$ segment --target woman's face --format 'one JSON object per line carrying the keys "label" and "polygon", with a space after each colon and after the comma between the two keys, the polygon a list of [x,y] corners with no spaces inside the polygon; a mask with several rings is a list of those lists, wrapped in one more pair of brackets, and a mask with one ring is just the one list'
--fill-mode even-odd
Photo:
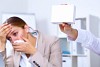
{"label": "woman's face", "polygon": [[25,27],[23,30],[23,28],[15,26],[12,26],[12,28],[8,35],[7,34],[7,39],[12,43],[17,40],[22,40],[21,36],[25,37],[26,39],[27,37],[27,31]]}

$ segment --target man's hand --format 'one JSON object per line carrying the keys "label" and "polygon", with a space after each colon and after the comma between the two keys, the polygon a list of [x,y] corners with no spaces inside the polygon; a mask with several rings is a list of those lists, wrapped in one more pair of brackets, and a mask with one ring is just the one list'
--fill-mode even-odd
{"label": "man's hand", "polygon": [[63,32],[68,35],[70,33],[71,33],[72,30],[71,25],[72,24],[68,24],[63,22],[62,24],[59,24],[59,26],[62,32]]}
{"label": "man's hand", "polygon": [[69,36],[67,37],[71,40],[75,40],[76,39],[78,35],[78,31],[77,30],[72,28],[71,25],[63,22],[62,24],[59,24],[59,26],[62,32],[63,32]]}

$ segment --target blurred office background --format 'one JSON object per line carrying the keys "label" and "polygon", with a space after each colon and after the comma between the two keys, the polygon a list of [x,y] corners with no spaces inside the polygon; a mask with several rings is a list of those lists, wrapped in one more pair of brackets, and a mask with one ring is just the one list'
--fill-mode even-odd
{"label": "blurred office background", "polygon": [[[99,10],[100,6],[100,0],[0,0],[0,23],[2,23],[2,13],[6,12],[15,13],[35,13],[36,21],[36,25],[37,29],[43,33],[50,35],[57,35],[56,28],[56,26],[50,22],[51,13],[51,9],[52,5],[65,4],[74,4],[76,7],[76,18],[85,17],[88,15],[92,15],[98,18],[99,20],[100,18],[100,8]],[[98,60],[89,60],[97,63],[96,66],[94,66],[95,67],[100,67],[99,61],[100,61],[100,58],[98,58]],[[0,54],[0,67],[4,67],[2,66],[3,64],[2,59]],[[99,31],[98,33],[98,37],[100,37],[100,30],[97,31]],[[98,29],[100,27],[99,25]],[[94,23],[95,25],[95,22]],[[91,66],[92,67],[93,67],[93,66]]]}

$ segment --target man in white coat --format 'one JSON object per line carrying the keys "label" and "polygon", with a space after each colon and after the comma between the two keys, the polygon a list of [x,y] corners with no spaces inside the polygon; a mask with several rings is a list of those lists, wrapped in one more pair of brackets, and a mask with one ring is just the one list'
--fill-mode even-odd
{"label": "man in white coat", "polygon": [[59,25],[60,28],[62,32],[64,32],[66,35],[67,33],[68,39],[78,42],[83,43],[85,43],[83,46],[91,50],[97,54],[100,55],[100,38],[96,38],[91,32],[85,30],[79,29],[81,30],[74,29],[71,27],[72,26],[66,23],[63,23]]}

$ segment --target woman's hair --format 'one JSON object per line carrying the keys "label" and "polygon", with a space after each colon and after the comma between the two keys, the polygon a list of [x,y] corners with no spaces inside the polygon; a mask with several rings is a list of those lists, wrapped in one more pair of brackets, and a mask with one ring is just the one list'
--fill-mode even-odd
{"label": "woman's hair", "polygon": [[15,16],[8,18],[5,23],[11,24],[13,26],[22,27],[23,29],[26,24],[26,22],[20,18]]}

